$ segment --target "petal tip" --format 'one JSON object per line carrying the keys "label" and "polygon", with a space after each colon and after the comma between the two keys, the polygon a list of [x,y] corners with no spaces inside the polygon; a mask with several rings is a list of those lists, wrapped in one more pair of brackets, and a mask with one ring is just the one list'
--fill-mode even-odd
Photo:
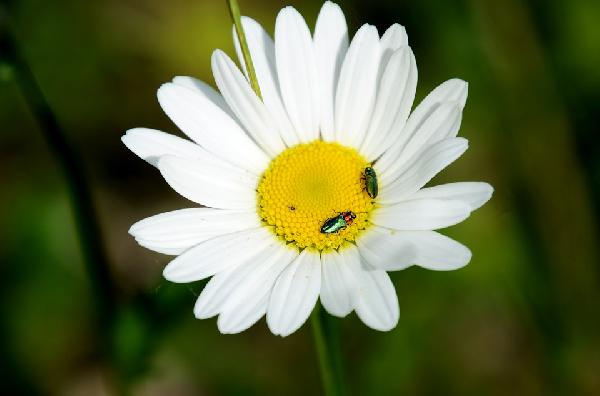
{"label": "petal tip", "polygon": [[292,6],[286,6],[280,10],[276,18],[276,27],[277,25],[277,21],[284,18],[291,18],[300,16],[301,17],[300,13]]}
{"label": "petal tip", "polygon": [[177,277],[173,276],[173,267],[170,262],[163,270],[162,273],[163,277],[167,280],[176,283],[178,283],[176,278]]}
{"label": "petal tip", "polygon": [[211,65],[213,69],[213,70],[218,66],[220,62],[222,62],[226,55],[225,54],[221,49],[216,49],[212,52],[211,57]]}
{"label": "petal tip", "polygon": [[482,192],[482,195],[478,202],[475,204],[472,210],[474,211],[474,210],[478,209],[489,201],[492,197],[495,190],[491,184],[484,182],[479,182],[479,184],[482,189],[481,194]]}
{"label": "petal tip", "polygon": [[142,224],[143,220],[141,220],[137,222],[133,224],[132,224],[128,230],[128,234],[134,237],[135,238],[137,238],[138,235],[140,230],[142,227],[141,222]]}
{"label": "petal tip", "polygon": [[321,9],[320,13],[326,12],[335,13],[339,13],[343,15],[343,13],[341,8],[337,3],[327,0],[329,1],[325,1]]}
{"label": "petal tip", "polygon": [[157,91],[157,98],[161,106],[164,110],[164,105],[169,95],[173,94],[175,89],[177,85],[171,82],[168,82],[161,84]]}
{"label": "petal tip", "polygon": [[121,140],[127,148],[128,148],[135,153],[135,149],[134,151],[133,147],[135,144],[135,139],[148,131],[147,129],[143,128],[135,127],[137,128],[132,128],[127,130],[124,135],[121,136]]}

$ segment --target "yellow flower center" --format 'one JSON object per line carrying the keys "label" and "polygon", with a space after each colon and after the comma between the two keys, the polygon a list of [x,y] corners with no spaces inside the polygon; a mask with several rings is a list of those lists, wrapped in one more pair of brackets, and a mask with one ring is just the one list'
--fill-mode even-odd
{"label": "yellow flower center", "polygon": [[[346,241],[353,241],[359,233],[367,227],[369,214],[373,207],[373,202],[365,190],[363,171],[369,164],[356,150],[334,143],[316,141],[289,148],[273,159],[258,184],[258,209],[260,217],[265,224],[272,226],[276,235],[286,242],[295,244],[300,248],[337,249]],[[347,217],[346,227],[331,233],[324,233],[320,231],[326,220],[342,215],[341,221],[345,212],[352,212],[357,218]]]}

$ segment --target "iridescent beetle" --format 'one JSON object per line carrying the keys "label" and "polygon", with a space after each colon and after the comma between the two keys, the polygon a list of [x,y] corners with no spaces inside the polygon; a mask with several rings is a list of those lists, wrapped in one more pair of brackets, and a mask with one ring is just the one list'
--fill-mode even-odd
{"label": "iridescent beetle", "polygon": [[320,229],[321,233],[325,233],[328,234],[337,232],[351,225],[356,216],[352,211],[348,211],[346,212],[340,212],[337,216],[327,219],[324,223]]}
{"label": "iridescent beetle", "polygon": [[375,170],[371,167],[366,167],[364,171],[364,176],[366,190],[369,196],[373,199],[378,196],[378,183],[376,174]]}

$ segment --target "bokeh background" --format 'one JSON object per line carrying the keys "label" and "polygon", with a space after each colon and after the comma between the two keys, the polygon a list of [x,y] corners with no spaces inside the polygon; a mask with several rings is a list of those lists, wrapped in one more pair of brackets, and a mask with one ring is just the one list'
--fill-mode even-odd
{"label": "bokeh background", "polygon": [[[263,321],[240,335],[219,335],[214,320],[195,321],[191,307],[204,284],[174,285],[161,278],[161,270],[170,258],[141,249],[126,232],[133,222],[156,213],[190,206],[162,180],[158,172],[126,149],[119,139],[128,128],[143,126],[179,133],[161,110],[154,95],[159,85],[177,75],[191,75],[213,83],[209,56],[216,47],[233,54],[229,16],[224,0],[20,0],[3,2],[4,14],[41,88],[81,162],[97,214],[108,271],[89,271],[77,232],[68,182],[2,53],[0,75],[0,393],[4,395],[37,394],[62,395],[303,395],[320,393],[318,368],[309,325],[285,339],[272,336]],[[463,223],[444,231],[473,249],[472,263],[459,271],[444,273],[412,268],[392,274],[403,312],[398,327],[386,334],[367,329],[355,316],[333,322],[339,328],[347,388],[352,395],[600,395],[600,299],[599,256],[600,152],[598,122],[600,111],[600,2],[592,0],[457,0],[441,1],[357,0],[341,2],[352,33],[364,22],[375,24],[381,33],[394,21],[406,26],[419,69],[417,101],[443,80],[457,76],[471,83],[461,134],[470,140],[471,149],[436,181],[483,180],[495,186],[495,197]],[[241,0],[242,12],[260,21],[272,33],[277,10],[293,4],[313,26],[322,1]]]}

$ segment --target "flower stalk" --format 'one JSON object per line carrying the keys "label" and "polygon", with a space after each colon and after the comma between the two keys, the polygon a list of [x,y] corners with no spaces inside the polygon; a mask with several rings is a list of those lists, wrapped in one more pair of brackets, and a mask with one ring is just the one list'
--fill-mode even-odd
{"label": "flower stalk", "polygon": [[344,394],[342,385],[341,370],[341,360],[339,354],[339,345],[336,341],[335,332],[328,320],[332,319],[322,309],[320,305],[317,305],[311,315],[311,324],[316,350],[318,356],[321,379],[323,389],[325,396],[341,396]]}
{"label": "flower stalk", "polygon": [[236,33],[243,56],[250,84],[257,95],[262,101],[262,96],[251,57],[243,27],[241,21],[239,6],[237,0],[227,0],[227,2],[231,17],[235,27]]}
{"label": "flower stalk", "polygon": [[100,342],[96,352],[101,355],[108,344],[109,328],[113,322],[115,309],[115,290],[103,244],[100,229],[92,199],[91,190],[84,173],[82,164],[76,150],[70,143],[55,114],[46,100],[28,63],[25,58],[9,24],[8,16],[0,5],[0,63],[9,70],[31,110],[52,153],[65,178],[72,207],[78,237],[80,241],[83,256],[94,296],[96,320]]}

